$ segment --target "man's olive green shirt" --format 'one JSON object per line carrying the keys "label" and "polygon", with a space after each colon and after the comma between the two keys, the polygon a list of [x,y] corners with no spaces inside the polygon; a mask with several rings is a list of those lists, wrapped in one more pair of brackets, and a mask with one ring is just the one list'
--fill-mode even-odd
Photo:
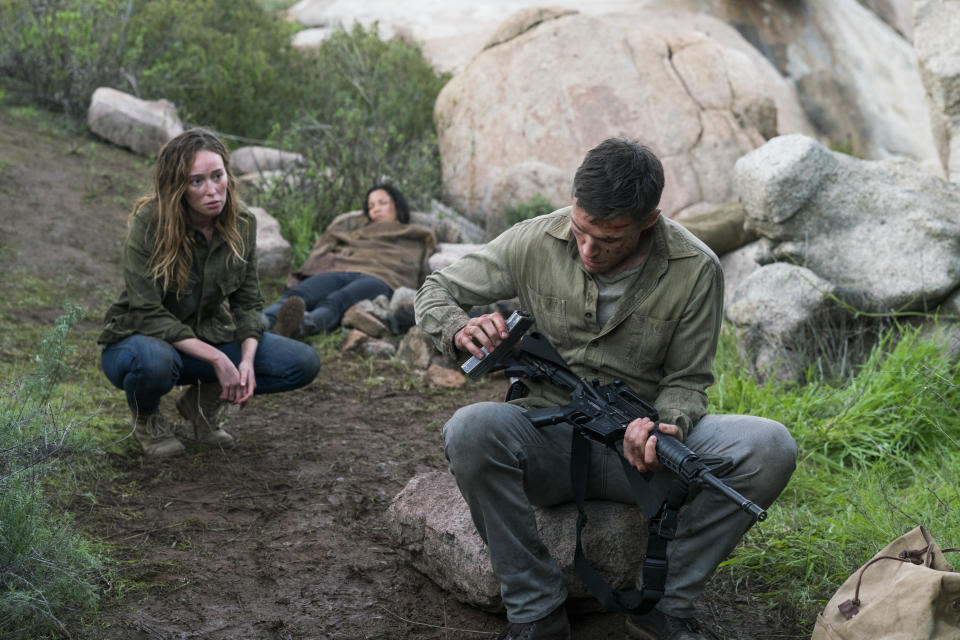
{"label": "man's olive green shirt", "polygon": [[116,303],[107,311],[104,329],[97,341],[104,345],[117,342],[133,334],[155,337],[171,343],[190,338],[198,338],[213,344],[232,342],[242,343],[247,338],[261,339],[263,331],[261,316],[263,301],[259,284],[256,253],[256,218],[241,208],[237,226],[243,241],[243,262],[236,257],[225,240],[215,231],[210,241],[199,231],[188,229],[184,250],[192,250],[194,258],[188,285],[182,298],[178,298],[174,289],[164,294],[159,283],[151,274],[151,258],[156,239],[155,207],[148,205],[141,208],[133,217],[123,249],[122,264],[125,287]]}
{"label": "man's olive green shirt", "polygon": [[[521,308],[535,317],[535,329],[543,334],[578,375],[605,384],[619,378],[656,406],[663,422],[677,424],[686,434],[707,411],[706,389],[713,381],[712,369],[722,317],[723,279],[721,267],[714,253],[680,225],[661,216],[652,228],[648,255],[618,301],[613,317],[601,328],[597,323],[598,285],[582,264],[570,226],[570,207],[517,224],[480,250],[429,276],[418,292],[415,304],[417,322],[446,356],[456,357],[453,336],[468,323],[467,308],[517,297]],[[532,393],[521,402],[530,408],[569,403],[569,394],[546,382],[526,381]]]}

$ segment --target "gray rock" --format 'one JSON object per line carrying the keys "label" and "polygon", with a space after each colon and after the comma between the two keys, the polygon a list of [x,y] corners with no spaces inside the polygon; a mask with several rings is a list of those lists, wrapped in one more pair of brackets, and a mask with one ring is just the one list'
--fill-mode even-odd
{"label": "gray rock", "polygon": [[[467,507],[451,474],[444,472],[429,472],[415,476],[393,500],[387,511],[388,526],[395,545],[414,567],[459,600],[485,610],[498,611],[503,610],[498,581],[492,571],[486,546],[476,532]],[[635,505],[598,501],[587,503],[589,522],[582,535],[585,554],[597,570],[616,588],[632,588],[646,548],[646,521]],[[589,601],[590,595],[575,574],[572,565],[575,545],[576,509],[572,503],[561,506],[535,509],[541,539],[562,568],[571,599]]]}
{"label": "gray rock", "polygon": [[924,320],[921,329],[921,336],[939,341],[947,358],[955,362],[960,361],[960,288],[950,294],[939,307],[934,318]]}
{"label": "gray rock", "polygon": [[930,114],[934,137],[940,159],[944,169],[952,182],[960,182],[960,37],[960,2],[946,0],[913,0],[913,13],[915,28],[914,44],[924,85],[930,105]]}
{"label": "gray rock", "polygon": [[799,210],[820,190],[825,178],[836,170],[837,156],[813,139],[799,134],[781,136],[754,153],[749,153],[738,160],[735,166],[735,189],[749,217],[746,224],[761,232],[773,225],[789,219]]}
{"label": "gray rock", "polygon": [[231,168],[236,175],[271,172],[276,171],[288,171],[303,164],[305,159],[299,154],[261,146],[245,146],[234,150],[231,154]]}
{"label": "gray rock", "polygon": [[260,207],[250,207],[249,209],[255,216],[257,220],[257,246],[258,272],[261,279],[276,278],[283,278],[291,269],[292,254],[291,244],[282,237],[279,224],[276,219]]}
{"label": "gray rock", "polygon": [[403,333],[415,325],[416,320],[415,317],[414,302],[416,290],[406,287],[400,287],[393,292],[393,295],[389,303],[389,311],[391,315],[389,326],[394,333]]}
{"label": "gray rock", "polygon": [[416,290],[406,287],[400,287],[394,291],[389,303],[389,312],[394,315],[403,314],[412,314]]}
{"label": "gray rock", "polygon": [[87,115],[87,124],[92,132],[114,144],[130,149],[139,154],[149,156],[155,155],[167,141],[183,132],[183,127],[173,104],[166,100],[147,101],[109,87],[100,87],[92,94],[90,106]]}
{"label": "gray rock", "polygon": [[907,161],[865,161],[830,151],[810,138],[794,135],[777,137],[739,160],[735,168],[737,188],[747,214],[746,226],[772,241],[775,259],[803,266],[835,285],[843,299],[864,310],[879,312],[933,308],[960,284],[960,185],[946,182]]}
{"label": "gray rock", "polygon": [[401,340],[396,354],[399,359],[407,363],[413,368],[425,370],[430,366],[432,357],[437,352],[432,341],[419,327],[415,326],[410,328]]}
{"label": "gray rock", "polygon": [[370,337],[379,338],[388,335],[389,331],[388,326],[377,314],[382,308],[370,300],[362,300],[347,309],[342,318],[341,325],[346,328],[358,329]]}
{"label": "gray rock", "polygon": [[429,212],[412,212],[411,221],[432,228],[438,242],[476,242],[483,239],[485,233],[483,229],[453,209],[433,199]]}
{"label": "gray rock", "polygon": [[764,266],[750,274],[739,284],[724,314],[736,329],[741,350],[751,364],[754,373],[759,380],[774,378],[785,381],[798,381],[807,365],[815,357],[813,339],[822,328],[830,325],[839,313],[834,298],[835,286],[806,268],[782,263],[776,263]]}
{"label": "gray rock", "polygon": [[359,350],[364,356],[379,359],[388,359],[392,357],[396,354],[396,347],[391,343],[385,340],[377,339],[362,341],[359,346]]}
{"label": "gray rock", "polygon": [[728,308],[732,301],[734,293],[739,286],[749,275],[758,270],[764,265],[774,261],[771,253],[772,243],[767,239],[761,238],[753,242],[722,256],[720,260],[724,275],[724,309]]}
{"label": "gray rock", "polygon": [[452,264],[469,253],[475,252],[484,246],[483,244],[447,243],[438,243],[435,253],[429,257],[428,261],[431,272],[438,271]]}

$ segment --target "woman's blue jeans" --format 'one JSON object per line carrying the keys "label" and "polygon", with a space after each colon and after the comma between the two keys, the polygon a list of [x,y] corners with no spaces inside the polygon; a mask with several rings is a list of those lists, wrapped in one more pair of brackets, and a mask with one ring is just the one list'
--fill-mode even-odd
{"label": "woman's blue jeans", "polygon": [[[103,371],[112,384],[125,391],[129,408],[140,414],[151,414],[157,411],[161,398],[177,385],[216,382],[217,378],[213,367],[207,362],[181,352],[164,340],[137,334],[103,348],[101,359]],[[264,332],[253,361],[256,380],[255,394],[267,394],[293,390],[308,384],[317,376],[321,363],[314,349],[305,343]],[[241,348],[236,342],[212,345],[227,355],[236,366],[241,360]]]}
{"label": "woman's blue jeans", "polygon": [[349,307],[363,300],[373,299],[381,295],[392,296],[392,289],[380,279],[364,274],[349,272],[330,272],[313,275],[307,278],[299,284],[284,291],[280,300],[266,309],[263,314],[267,327],[271,327],[276,323],[278,311],[286,299],[292,296],[300,296],[304,301],[307,312],[301,327],[301,337],[330,331],[338,326],[343,315]]}

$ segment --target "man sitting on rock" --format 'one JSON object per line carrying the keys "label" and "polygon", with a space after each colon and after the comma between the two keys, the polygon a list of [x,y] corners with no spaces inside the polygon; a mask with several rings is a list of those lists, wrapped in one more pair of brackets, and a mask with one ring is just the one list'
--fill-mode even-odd
{"label": "man sitting on rock", "polygon": [[[418,322],[447,356],[482,355],[481,348],[492,351],[509,333],[499,313],[470,318],[462,309],[517,297],[543,334],[578,375],[606,384],[620,378],[655,406],[661,417],[660,431],[683,440],[696,453],[729,457],[733,463],[716,473],[726,484],[766,508],[786,486],[796,462],[796,444],[781,424],[757,416],[707,415],[706,388],[713,382],[712,367],[721,323],[723,275],[717,258],[706,246],[678,224],[660,215],[658,205],[664,183],[662,164],[649,149],[633,141],[611,139],[590,150],[574,177],[571,206],[515,225],[479,251],[428,277],[418,292],[415,307]],[[564,605],[567,594],[562,572],[539,538],[533,507],[559,504],[573,500],[569,469],[573,426],[565,423],[536,429],[523,415],[523,408],[566,405],[570,396],[548,382],[527,380],[528,397],[507,403],[483,402],[460,408],[444,426],[445,453],[481,537],[487,543],[509,622],[499,639],[569,638],[569,625]],[[664,595],[652,612],[627,616],[628,637],[645,639],[699,639],[694,604],[716,566],[734,549],[753,519],[720,494],[706,489],[691,498],[667,551],[669,568]],[[633,503],[634,497],[616,453],[593,440],[586,498]],[[642,473],[652,473],[651,492],[669,486],[655,453],[654,423],[645,418],[630,422],[623,441],[624,457]]]}

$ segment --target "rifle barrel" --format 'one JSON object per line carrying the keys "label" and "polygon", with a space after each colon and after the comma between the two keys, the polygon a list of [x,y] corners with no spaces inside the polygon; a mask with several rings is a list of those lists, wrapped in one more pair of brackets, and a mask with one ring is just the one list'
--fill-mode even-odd
{"label": "rifle barrel", "polygon": [[749,514],[757,521],[764,521],[767,517],[767,513],[764,509],[724,483],[717,478],[710,472],[705,472],[699,477],[705,482],[737,504],[740,509]]}

